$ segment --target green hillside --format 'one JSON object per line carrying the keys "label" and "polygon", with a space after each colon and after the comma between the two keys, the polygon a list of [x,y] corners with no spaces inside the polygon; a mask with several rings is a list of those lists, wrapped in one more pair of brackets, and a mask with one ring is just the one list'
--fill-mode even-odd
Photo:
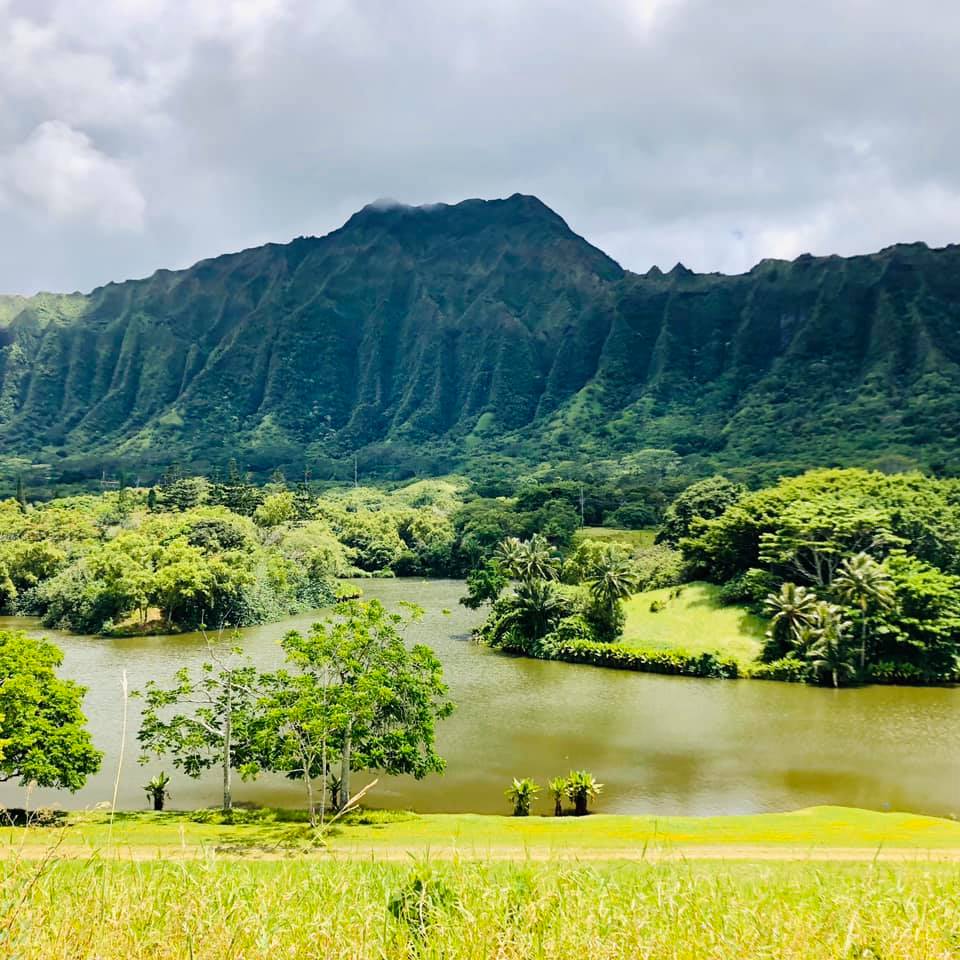
{"label": "green hillside", "polygon": [[870,256],[764,261],[744,276],[696,275],[679,265],[668,273],[630,274],[580,237],[535,197],[516,195],[507,199],[425,207],[369,206],[328,236],[268,245],[79,295],[0,299],[0,446],[8,458],[22,457],[67,480],[122,468],[151,476],[175,459],[197,472],[224,465],[232,456],[261,474],[279,466],[329,475],[358,466],[368,475],[409,475],[609,458],[631,461],[642,450],[668,470],[684,459],[692,473],[718,467],[770,475],[811,465],[858,463],[960,470],[960,247],[896,246]]}

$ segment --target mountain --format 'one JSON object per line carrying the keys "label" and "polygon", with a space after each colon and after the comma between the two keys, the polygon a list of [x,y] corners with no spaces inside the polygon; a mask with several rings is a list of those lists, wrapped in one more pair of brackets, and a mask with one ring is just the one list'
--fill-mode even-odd
{"label": "mountain", "polygon": [[201,471],[235,458],[257,471],[362,460],[367,472],[399,473],[462,469],[505,456],[526,468],[543,462],[627,458],[643,450],[672,451],[692,464],[764,472],[831,463],[895,462],[960,471],[960,247],[895,246],[869,256],[765,261],[743,276],[696,275],[679,264],[668,273],[631,274],[570,230],[564,220],[534,197],[515,195],[507,199],[421,207],[373,203],[329,235],[264,246],[79,294],[0,298],[0,442],[7,464],[22,457],[68,479],[123,467],[149,476],[174,460]]}

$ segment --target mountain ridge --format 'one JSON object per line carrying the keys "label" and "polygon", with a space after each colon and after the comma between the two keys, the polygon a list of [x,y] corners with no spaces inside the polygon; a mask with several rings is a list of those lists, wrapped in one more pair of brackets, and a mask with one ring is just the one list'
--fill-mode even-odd
{"label": "mountain ridge", "polygon": [[760,470],[886,459],[949,470],[957,462],[960,385],[960,247],[895,244],[871,255],[764,259],[744,274],[697,274],[682,266],[633,274],[581,237],[536,197],[516,193],[510,198],[413,207],[383,202],[370,203],[326,236],[296,238],[202,260],[183,270],[160,269],[143,279],[109,283],[84,294],[41,294],[31,298],[0,297],[0,442],[7,454],[85,476],[121,466],[154,473],[173,460],[205,470],[235,457],[261,472],[278,465],[326,464],[362,455],[385,473],[469,468],[486,458],[507,458],[519,465],[629,457],[638,450],[670,450],[695,465]]}

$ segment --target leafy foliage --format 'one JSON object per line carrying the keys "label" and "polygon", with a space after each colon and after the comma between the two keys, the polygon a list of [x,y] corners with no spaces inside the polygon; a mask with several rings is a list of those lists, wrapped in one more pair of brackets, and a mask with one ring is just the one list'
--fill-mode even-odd
{"label": "leafy foliage", "polygon": [[93,746],[81,708],[85,689],[71,681],[61,679],[56,672],[62,663],[62,654],[52,643],[3,630],[0,634],[0,780],[17,780],[21,783],[76,791],[83,786],[88,776],[99,771],[102,754]]}

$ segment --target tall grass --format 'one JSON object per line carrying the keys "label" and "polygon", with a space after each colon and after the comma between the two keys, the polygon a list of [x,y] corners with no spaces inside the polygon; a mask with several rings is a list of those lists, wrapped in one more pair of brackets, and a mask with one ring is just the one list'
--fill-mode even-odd
{"label": "tall grass", "polygon": [[171,958],[449,958],[453,960],[654,957],[696,960],[770,957],[801,960],[852,958],[954,958],[960,950],[960,924],[957,919],[960,877],[956,867],[942,864],[680,863],[663,864],[441,863],[314,862],[114,861],[3,861],[0,889],[0,954],[29,960]]}

